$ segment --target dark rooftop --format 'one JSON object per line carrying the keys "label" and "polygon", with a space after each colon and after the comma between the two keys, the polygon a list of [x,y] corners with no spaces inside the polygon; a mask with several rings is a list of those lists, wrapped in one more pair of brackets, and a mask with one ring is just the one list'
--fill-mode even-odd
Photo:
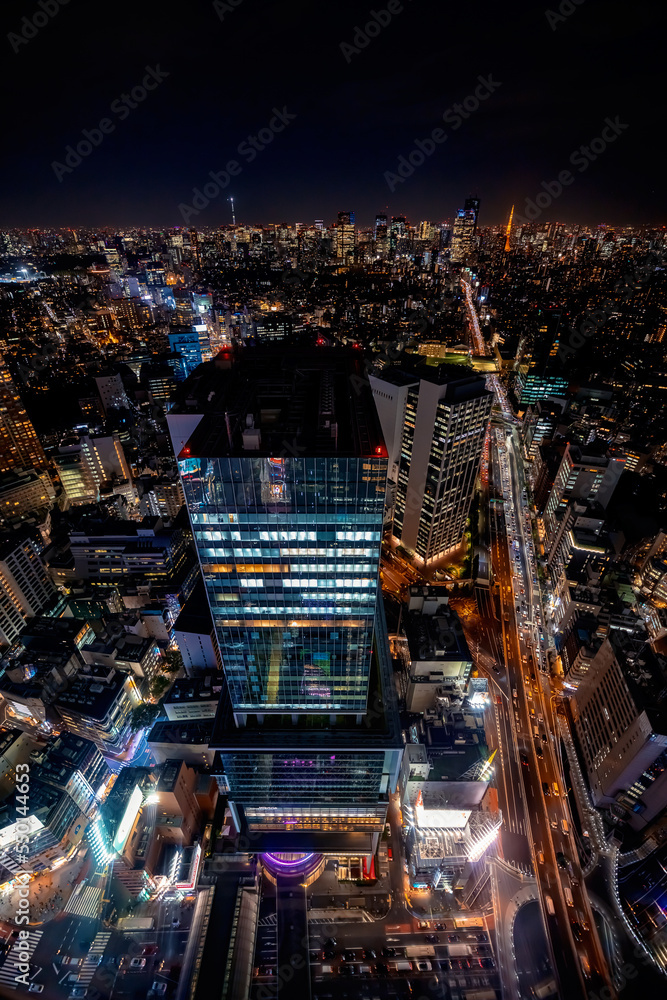
{"label": "dark rooftop", "polygon": [[369,382],[365,375],[360,353],[351,349],[301,347],[296,349],[277,344],[244,348],[235,358],[230,369],[221,369],[212,361],[199,366],[178,390],[172,414],[199,413],[205,414],[179,457],[274,456],[285,454],[316,456],[336,455],[358,457],[376,455],[387,456]]}

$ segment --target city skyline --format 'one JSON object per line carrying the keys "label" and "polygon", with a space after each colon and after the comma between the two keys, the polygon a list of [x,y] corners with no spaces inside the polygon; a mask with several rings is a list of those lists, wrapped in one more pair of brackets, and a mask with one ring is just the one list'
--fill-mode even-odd
{"label": "city skyline", "polygon": [[624,1000],[665,995],[667,954],[667,199],[659,147],[666,11],[649,0],[549,0],[438,5],[422,0],[339,1],[205,0],[191,6],[117,0],[112,7],[65,0],[7,0],[0,13],[4,156],[0,165],[0,998],[55,1000],[567,1000]]}

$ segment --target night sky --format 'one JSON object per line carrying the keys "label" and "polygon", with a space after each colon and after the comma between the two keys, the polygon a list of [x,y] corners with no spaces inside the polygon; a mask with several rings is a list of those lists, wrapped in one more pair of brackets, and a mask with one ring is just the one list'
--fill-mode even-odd
{"label": "night sky", "polygon": [[[384,22],[387,2],[236,0],[215,4],[202,0],[177,5],[149,0],[70,0],[47,19],[37,0],[6,0],[2,5],[3,156],[0,227],[175,226],[185,223],[180,208],[231,159],[241,168],[228,187],[188,222],[200,228],[231,222],[228,194],[235,198],[237,223],[333,221],[340,210],[355,210],[358,225],[370,225],[377,211],[438,222],[448,219],[471,193],[481,197],[480,225],[504,223],[514,201],[517,213],[564,169],[575,177],[540,219],[614,224],[667,223],[667,190],[664,183],[665,5],[650,1],[560,0],[567,17],[542,0],[462,4],[408,0],[358,53],[340,50],[376,12]],[[438,127],[448,136],[392,193],[384,176]],[[583,172],[569,163],[572,152],[601,135],[606,117],[628,126]],[[105,117],[114,128],[59,182],[51,163],[65,163],[67,145],[76,146]],[[456,130],[442,114],[474,93],[480,76],[500,84]],[[269,126],[276,107],[296,117],[254,157],[238,153],[239,143]],[[169,75],[134,108],[113,103],[142,83],[149,66]],[[22,18],[35,16],[42,27],[25,26]],[[50,11],[58,0],[41,0]]]}

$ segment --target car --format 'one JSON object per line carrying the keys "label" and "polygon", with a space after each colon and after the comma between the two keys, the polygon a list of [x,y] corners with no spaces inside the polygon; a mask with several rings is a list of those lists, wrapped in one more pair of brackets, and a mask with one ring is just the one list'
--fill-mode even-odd
{"label": "car", "polygon": [[386,946],[382,948],[382,953],[383,957],[395,958],[396,954],[396,949],[391,947],[386,947]]}
{"label": "car", "polygon": [[539,759],[543,759],[544,755],[541,747],[536,745],[535,751]]}
{"label": "car", "polygon": [[542,790],[545,797],[550,797],[551,793],[551,790],[549,785],[548,782],[542,782]]}
{"label": "car", "polygon": [[364,957],[367,959],[375,959],[377,956],[376,950],[371,948],[369,949],[364,949]]}
{"label": "car", "polygon": [[436,923],[435,925],[435,929],[439,931],[444,931],[445,929],[445,925],[441,923]]}
{"label": "car", "polygon": [[322,958],[326,960],[333,960],[336,956],[335,952],[331,949],[325,949],[322,953]]}
{"label": "car", "polygon": [[142,955],[147,956],[158,954],[157,953],[159,949],[157,944],[147,944],[142,950]]}
{"label": "car", "polygon": [[381,976],[387,976],[389,972],[387,964],[379,961],[376,965],[376,972]]}
{"label": "car", "polygon": [[565,870],[569,870],[569,863],[567,858],[564,853],[560,851],[556,853],[557,866]]}
{"label": "car", "polygon": [[427,943],[431,943],[434,944],[439,943],[440,940],[438,936],[434,934],[429,934],[424,936]]}
{"label": "car", "polygon": [[69,993],[68,1000],[79,1000],[84,997],[86,993],[87,987],[83,986],[74,986]]}
{"label": "car", "polygon": [[548,738],[546,734],[541,734],[541,739],[544,744],[548,743]]}
{"label": "car", "polygon": [[153,991],[159,995],[164,995],[167,990],[167,982],[154,981],[151,988]]}
{"label": "car", "polygon": [[146,964],[146,958],[134,957],[136,958],[131,959],[130,964],[130,969],[141,969],[145,968]]}
{"label": "car", "polygon": [[455,934],[451,934],[447,936],[450,943],[455,943],[460,941],[460,939],[459,935]]}
{"label": "car", "polygon": [[333,937],[329,937],[329,938],[325,940],[324,945],[325,948],[335,948],[337,944],[337,940]]}
{"label": "car", "polygon": [[388,860],[391,861],[393,860],[393,851],[391,847],[387,847],[387,852]]}
{"label": "car", "polygon": [[582,929],[580,924],[575,920],[571,925],[574,938],[578,942],[582,942]]}
{"label": "car", "polygon": [[419,971],[431,971],[432,967],[431,963],[428,961],[420,961],[416,964]]}
{"label": "car", "polygon": [[28,992],[35,993],[41,993],[44,989],[44,985],[36,983],[31,983],[28,988]]}
{"label": "car", "polygon": [[350,950],[345,950],[342,954],[342,960],[346,962],[351,962],[355,961],[356,957],[355,952]]}

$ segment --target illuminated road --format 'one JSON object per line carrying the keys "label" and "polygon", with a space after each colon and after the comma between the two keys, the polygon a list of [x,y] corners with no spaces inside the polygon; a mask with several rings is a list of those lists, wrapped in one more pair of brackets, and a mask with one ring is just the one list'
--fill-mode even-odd
{"label": "illuminated road", "polygon": [[555,972],[560,983],[561,995],[572,997],[586,996],[587,990],[609,985],[608,974],[585,889],[574,840],[574,829],[568,806],[558,754],[559,743],[553,733],[559,733],[551,697],[544,650],[546,644],[527,504],[520,488],[514,437],[504,429],[497,429],[492,442],[492,470],[499,473],[504,503],[502,509],[494,505],[495,542],[493,548],[495,578],[500,591],[504,655],[507,665],[507,683],[512,695],[513,727],[521,761],[522,778],[530,830],[529,837]]}

